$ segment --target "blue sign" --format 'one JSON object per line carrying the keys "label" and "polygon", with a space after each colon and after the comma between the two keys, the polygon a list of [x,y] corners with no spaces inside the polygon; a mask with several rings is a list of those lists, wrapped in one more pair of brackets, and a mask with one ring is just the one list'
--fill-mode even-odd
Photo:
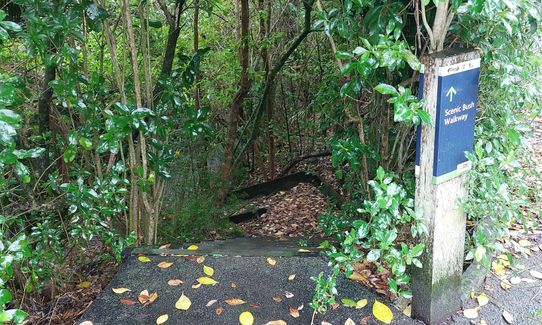
{"label": "blue sign", "polygon": [[[471,165],[464,154],[473,150],[475,121],[477,105],[479,70],[480,59],[438,68],[438,80],[434,151],[433,182],[438,184],[460,175],[469,170]],[[417,140],[416,165],[419,166],[420,142]],[[423,73],[420,78],[420,93],[423,97]],[[417,131],[417,138],[420,139],[421,133],[420,126]]]}

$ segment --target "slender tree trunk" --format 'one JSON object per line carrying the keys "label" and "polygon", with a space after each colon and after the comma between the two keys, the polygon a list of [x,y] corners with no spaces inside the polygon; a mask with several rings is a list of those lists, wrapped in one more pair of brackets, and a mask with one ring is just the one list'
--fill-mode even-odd
{"label": "slender tree trunk", "polygon": [[[199,48],[199,8],[200,10],[199,0],[194,0],[194,14],[193,39],[193,45],[195,53]],[[200,73],[198,69],[195,78],[195,107],[198,111],[201,105],[200,90],[201,92],[199,81],[200,83]]]}
{"label": "slender tree trunk", "polygon": [[240,32],[239,32],[241,44],[239,51],[239,58],[241,69],[239,88],[234,98],[229,112],[227,136],[224,152],[224,160],[221,169],[221,177],[222,185],[217,198],[217,203],[222,205],[229,191],[233,164],[234,150],[237,139],[237,130],[239,121],[240,111],[248,94],[250,86],[250,82],[248,74],[249,64],[249,46],[248,42],[249,26],[249,4],[248,0],[240,0]]}

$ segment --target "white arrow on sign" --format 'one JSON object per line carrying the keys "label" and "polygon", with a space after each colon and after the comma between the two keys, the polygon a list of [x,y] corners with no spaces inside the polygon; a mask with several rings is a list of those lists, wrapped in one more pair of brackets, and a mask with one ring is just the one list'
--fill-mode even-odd
{"label": "white arrow on sign", "polygon": [[450,87],[446,94],[446,96],[450,98],[450,102],[452,102],[453,96],[453,95],[457,94],[457,92],[453,86],[451,87]]}

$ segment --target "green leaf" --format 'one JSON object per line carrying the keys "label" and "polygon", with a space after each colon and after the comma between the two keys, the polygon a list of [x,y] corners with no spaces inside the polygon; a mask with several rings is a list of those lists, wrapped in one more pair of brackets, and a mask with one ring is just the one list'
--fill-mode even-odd
{"label": "green leaf", "polygon": [[79,143],[83,149],[87,150],[91,150],[93,146],[92,141],[91,142],[88,138],[82,137],[79,138]]}
{"label": "green leaf", "polygon": [[4,29],[13,31],[14,32],[19,32],[23,29],[18,24],[10,21],[0,21],[0,27],[1,25]]}
{"label": "green leaf", "polygon": [[356,307],[357,302],[351,299],[345,298],[344,298],[342,300],[341,298],[341,302],[346,306],[351,307]]}
{"label": "green leaf", "polygon": [[18,124],[21,120],[21,116],[12,111],[7,109],[0,109],[0,120],[11,124]]}
{"label": "green leaf", "polygon": [[75,159],[76,155],[76,151],[72,148],[70,148],[66,150],[63,155],[63,158],[66,163],[72,162]]}
{"label": "green leaf", "polygon": [[412,257],[417,257],[421,255],[425,246],[424,244],[419,244],[415,246],[410,250],[410,253]]}
{"label": "green leaf", "polygon": [[398,92],[393,86],[386,84],[380,83],[382,84],[377,85],[374,89],[380,93],[383,94],[389,95],[394,94],[398,94]]}
{"label": "green leaf", "polygon": [[342,60],[351,58],[353,56],[352,53],[343,51],[337,51],[335,54],[336,58],[340,59]]}
{"label": "green leaf", "polygon": [[0,289],[0,306],[2,306],[11,301],[12,300],[12,296],[10,292],[6,289]]}
{"label": "green leaf", "polygon": [[367,261],[369,262],[373,262],[377,261],[380,257],[380,250],[378,249],[371,249],[367,255]]}

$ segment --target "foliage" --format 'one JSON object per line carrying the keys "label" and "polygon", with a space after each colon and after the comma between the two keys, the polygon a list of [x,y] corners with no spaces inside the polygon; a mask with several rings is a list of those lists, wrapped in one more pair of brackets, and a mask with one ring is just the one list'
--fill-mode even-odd
{"label": "foliage", "polygon": [[530,124],[534,116],[540,113],[541,101],[542,59],[539,52],[541,48],[535,35],[540,35],[542,12],[538,2],[525,0],[511,2],[493,1],[470,1],[459,8],[458,23],[451,29],[462,39],[480,48],[482,55],[482,67],[480,79],[479,120],[476,130],[474,152],[467,155],[474,164],[468,182],[469,194],[464,204],[467,213],[474,226],[468,241],[468,259],[474,259],[489,269],[492,252],[504,252],[508,250],[496,239],[510,237],[509,226],[516,222],[522,223],[526,229],[533,226],[532,219],[528,216],[538,211],[529,211],[527,215],[523,212],[530,209],[531,203],[539,191],[530,181],[531,175],[536,170],[523,168],[530,160],[528,144],[525,138],[529,134]]}
{"label": "foliage", "polygon": [[[361,202],[351,202],[338,213],[331,213],[322,217],[323,227],[326,235],[332,235],[338,240],[338,245],[334,245],[327,242],[323,245],[328,248],[326,252],[335,270],[343,270],[348,278],[354,273],[357,262],[377,263],[379,269],[386,268],[390,269],[392,274],[388,279],[388,284],[392,292],[402,296],[408,297],[412,294],[405,288],[410,280],[406,267],[411,265],[422,267],[419,257],[422,253],[424,248],[424,244],[415,244],[417,238],[428,232],[425,226],[413,210],[414,202],[410,194],[400,185],[394,182],[394,174],[386,173],[381,166],[377,171],[377,177],[369,182],[375,199]],[[326,284],[320,284],[321,278],[317,279],[317,295],[327,292],[334,292],[325,286],[332,286],[339,272],[335,271]],[[320,310],[325,310],[324,303],[332,301],[327,293],[320,297],[315,297],[314,303]]]}

